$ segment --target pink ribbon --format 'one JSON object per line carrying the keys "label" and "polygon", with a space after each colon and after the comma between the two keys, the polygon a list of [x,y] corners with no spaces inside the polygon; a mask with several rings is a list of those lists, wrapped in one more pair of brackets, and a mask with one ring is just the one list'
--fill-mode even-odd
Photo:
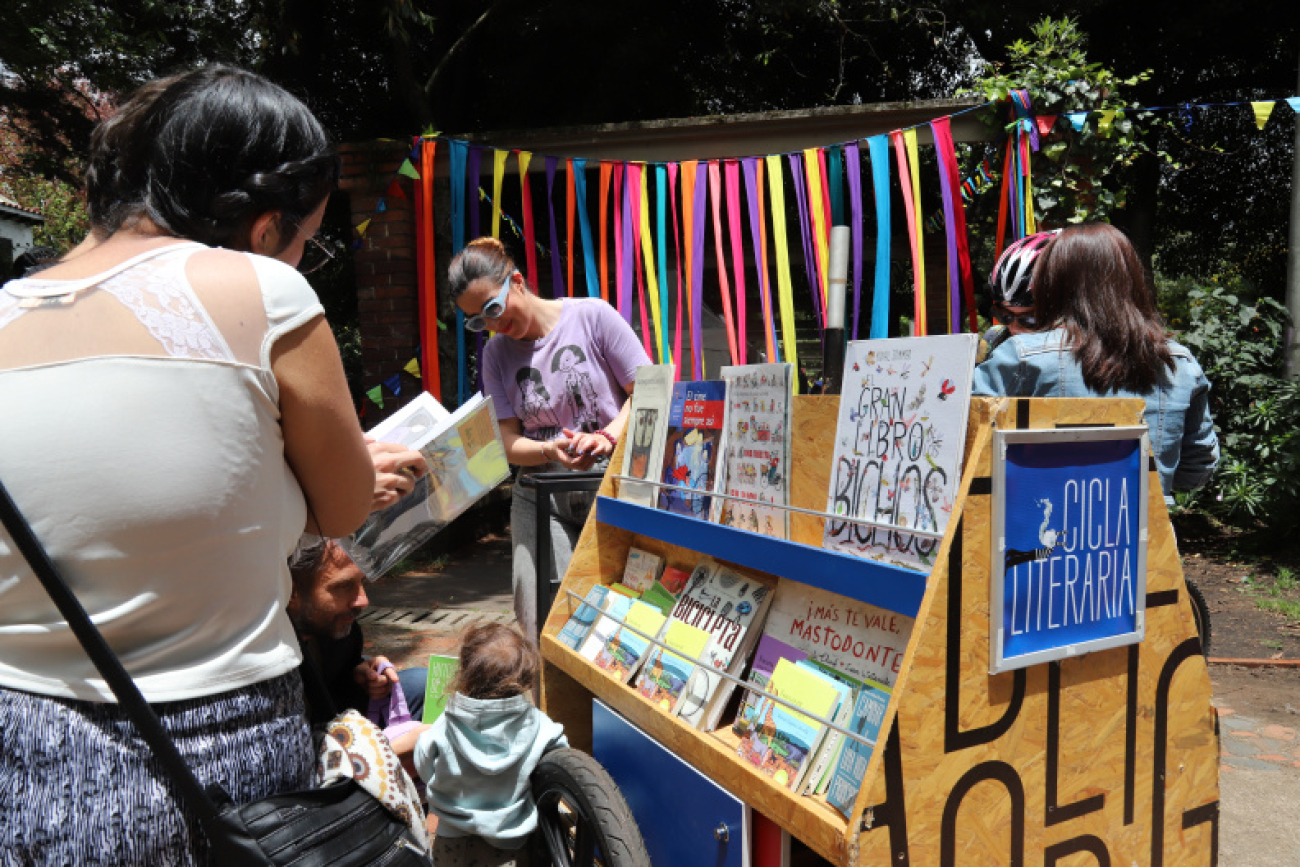
{"label": "pink ribbon", "polygon": [[740,221],[740,184],[739,165],[736,160],[725,160],[725,184],[727,201],[729,234],[731,243],[737,306],[738,350],[741,364],[747,364],[746,317],[746,294],[741,222]]}
{"label": "pink ribbon", "polygon": [[708,169],[715,243],[715,249],[729,353],[733,365],[740,363],[736,343],[736,337],[727,271],[723,245],[720,212],[722,194],[720,168],[717,160],[710,160],[708,164]]}

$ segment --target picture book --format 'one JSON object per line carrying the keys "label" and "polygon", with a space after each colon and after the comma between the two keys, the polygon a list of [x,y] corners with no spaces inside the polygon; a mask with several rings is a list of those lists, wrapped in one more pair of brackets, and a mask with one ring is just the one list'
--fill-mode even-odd
{"label": "picture book", "polygon": [[657,638],[666,618],[658,609],[638,600],[632,600],[625,618],[625,624],[612,634],[601,651],[593,660],[596,666],[622,682],[628,682],[635,673],[651,646],[650,641],[636,631]]}
{"label": "picture book", "polygon": [[725,423],[726,443],[721,469],[723,493],[742,500],[720,499],[715,508],[720,523],[779,538],[788,538],[788,511],[762,504],[789,505],[789,473],[790,409],[792,397],[792,364],[783,363],[722,367],[721,375],[727,386]]}
{"label": "picture book", "polygon": [[806,653],[808,657],[835,669],[858,681],[872,680],[890,686],[895,682],[914,623],[912,618],[821,589],[781,578],[762,632]]}
{"label": "picture book", "polygon": [[[654,480],[656,472],[662,466],[670,403],[676,368],[670,364],[643,366],[637,369],[631,403],[626,446],[623,457],[622,476]],[[654,486],[622,480],[617,488],[620,499],[651,507],[655,504],[657,491]]]}
{"label": "picture book", "polygon": [[671,650],[655,647],[649,654],[636,682],[636,689],[651,702],[666,712],[671,712],[709,639],[707,631],[680,621],[670,620],[661,639]]}
{"label": "picture book", "polygon": [[601,606],[603,614],[598,616],[579,648],[579,654],[592,662],[604,648],[608,640],[621,627],[619,622],[625,618],[634,600],[627,596],[612,592],[607,594]]}
{"label": "picture book", "polygon": [[557,636],[562,643],[575,650],[579,648],[590,630],[609,591],[607,587],[597,584],[589,590],[584,601],[570,617]]}
{"label": "picture book", "polygon": [[[873,748],[852,739],[844,738],[843,748],[834,767],[827,790],[827,801],[847,818],[851,810],[866,772]],[[872,681],[867,681],[856,697],[852,716],[846,728],[874,742],[878,739],[881,725],[891,694],[890,688]]]}
{"label": "picture book", "polygon": [[[928,572],[950,517],[960,480],[977,336],[971,334],[849,342],[846,354],[826,511],[832,515],[866,519],[882,526],[827,519],[824,532],[824,548]],[[938,535],[916,535],[915,529]]]}
{"label": "picture book", "polygon": [[[760,638],[751,664],[748,681],[759,689],[765,689],[778,661],[783,658],[796,662],[806,658],[807,652],[791,646],[768,634],[763,634]],[[738,711],[734,726],[737,735],[742,735],[746,726],[751,719],[758,704],[762,701],[763,697],[751,692],[746,692]]]}
{"label": "picture book", "polygon": [[719,676],[715,671],[720,670],[739,676],[758,638],[772,595],[769,585],[707,558],[697,565],[672,611],[671,618],[708,631],[710,638],[701,657],[704,664],[697,666],[686,684],[674,712],[699,729],[710,730],[716,727],[723,709],[735,688],[734,683]]}
{"label": "picture book", "polygon": [[623,574],[621,583],[638,594],[642,594],[651,587],[657,579],[664,566],[664,558],[634,547],[629,552]]}
{"label": "picture book", "polygon": [[[842,734],[832,728],[828,728],[808,767],[808,772],[798,786],[802,794],[814,794],[823,781],[828,781],[830,769],[842,743]],[[841,700],[837,705],[831,720],[838,726],[847,726],[852,715],[854,698],[862,683],[813,660],[806,659],[796,664],[835,683],[841,688]]]}
{"label": "picture book", "polygon": [[358,531],[339,542],[370,580],[375,580],[412,551],[419,547],[509,476],[509,468],[492,401],[478,393],[451,415],[429,394],[424,393],[368,433],[375,441],[399,444],[420,452],[429,470],[406,496],[384,510],[372,513]]}
{"label": "picture book", "polygon": [[667,566],[664,570],[659,579],[660,582],[666,591],[675,597],[681,592],[690,576],[689,571],[670,566]]}
{"label": "picture book", "polygon": [[[738,744],[738,754],[779,785],[789,788],[795,788],[811,754],[816,748],[826,726],[804,714],[766,698],[758,706],[754,719]],[[840,698],[840,691],[831,682],[811,672],[799,668],[795,663],[783,659],[779,661],[767,686],[767,691],[811,714],[824,718],[829,717]]]}
{"label": "picture book", "polygon": [[708,519],[713,498],[706,495],[718,489],[717,470],[721,453],[725,446],[724,418],[726,397],[726,383],[722,381],[677,382],[673,387],[660,479],[663,483],[689,489],[684,491],[661,488],[658,499],[658,508],[679,514]]}
{"label": "picture book", "polygon": [[421,721],[426,724],[434,722],[442,713],[451,694],[451,684],[458,667],[458,657],[432,654],[429,656],[424,702]]}

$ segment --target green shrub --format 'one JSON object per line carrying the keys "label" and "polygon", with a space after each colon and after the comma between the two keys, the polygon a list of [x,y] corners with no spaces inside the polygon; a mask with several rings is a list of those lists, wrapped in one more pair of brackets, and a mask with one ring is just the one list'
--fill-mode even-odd
{"label": "green shrub", "polygon": [[1211,407],[1219,434],[1222,455],[1218,471],[1209,486],[1200,493],[1179,498],[1181,504],[1198,507],[1239,525],[1264,525],[1283,529],[1300,523],[1300,384],[1285,377],[1285,341],[1290,322],[1286,308],[1269,297],[1248,301],[1221,285],[1193,287],[1185,295],[1186,325],[1179,339],[1193,352],[1211,382]]}

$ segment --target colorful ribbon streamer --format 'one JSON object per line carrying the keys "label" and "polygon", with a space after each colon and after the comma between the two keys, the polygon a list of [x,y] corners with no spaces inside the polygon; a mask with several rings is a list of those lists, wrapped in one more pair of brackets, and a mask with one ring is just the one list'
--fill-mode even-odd
{"label": "colorful ribbon streamer", "polygon": [[[439,359],[438,354],[438,308],[437,301],[433,203],[434,161],[437,142],[420,140],[416,146],[420,150],[421,178],[415,185],[418,293],[420,333],[423,350],[423,368],[427,374],[423,382],[424,389],[437,399],[441,399]],[[397,394],[397,388],[390,387]]]}
{"label": "colorful ribbon streamer", "polygon": [[[452,256],[457,255],[465,245],[465,228],[466,163],[468,151],[468,143],[453,140],[449,144],[450,167],[449,172],[449,182],[451,193],[451,208]],[[457,357],[457,405],[463,405],[468,396],[468,373],[464,321],[464,314],[457,306],[455,312]]]}
{"label": "colorful ribbon streamer", "polygon": [[694,378],[700,380],[705,379],[703,329],[703,281],[705,221],[707,202],[707,178],[698,169],[697,163],[694,174],[694,197],[691,240],[692,264],[690,276],[690,286],[691,338]]}
{"label": "colorful ribbon streamer", "polygon": [[949,278],[954,290],[952,302],[952,329],[954,333],[960,330],[958,324],[960,317],[956,288],[960,286],[967,310],[970,331],[975,333],[978,329],[973,280],[964,208],[961,196],[953,194],[959,178],[959,170],[950,125],[950,118],[944,117],[931,122],[937,153],[939,157],[941,182],[944,199],[944,210],[949,242]]}
{"label": "colorful ribbon streamer", "polygon": [[762,202],[763,176],[763,162],[757,157],[741,159],[745,180],[754,256],[759,278],[761,307],[764,323],[766,354],[765,361],[778,364],[781,360],[775,334],[775,328],[770,293],[766,254],[766,233]]}
{"label": "colorful ribbon streamer", "polygon": [[[777,260],[777,270],[782,339],[785,359],[798,371],[797,340],[793,308],[793,292],[789,266],[789,257],[786,227],[783,182],[779,156],[771,155],[766,158],[769,172],[769,190],[772,212],[773,238]],[[793,382],[794,392],[798,393],[798,376]]]}
{"label": "colorful ribbon streamer", "polygon": [[585,170],[587,161],[583,159],[575,159],[570,162],[573,167],[576,188],[577,210],[584,257],[584,271],[589,297],[602,297],[595,265],[595,253],[589,216]]}
{"label": "colorful ribbon streamer", "polygon": [[872,313],[870,332],[871,339],[889,337],[889,312],[891,233],[891,208],[889,184],[889,161],[887,136],[883,134],[868,139],[868,148],[872,166],[874,195],[876,206],[877,241]]}
{"label": "colorful ribbon streamer", "polygon": [[531,186],[527,170],[533,156],[530,152],[518,151],[516,155],[520,181],[526,263],[527,272],[525,276],[529,286],[536,287],[538,277],[535,232],[532,209]]}
{"label": "colorful ribbon streamer", "polygon": [[[562,268],[560,258],[559,237],[554,205],[554,184],[559,158],[548,155],[545,159],[545,168],[547,180],[547,198],[549,221],[550,254],[552,277],[552,297],[559,298],[564,292]],[[541,287],[536,287],[539,295]]]}
{"label": "colorful ribbon streamer", "polygon": [[708,162],[708,173],[716,258],[729,354],[733,365],[740,364],[736,344],[736,332],[725,256],[723,246],[721,222],[720,216],[722,195],[720,166],[715,159]]}
{"label": "colorful ribbon streamer", "polygon": [[851,328],[844,328],[850,339],[858,340],[862,281],[863,249],[861,162],[859,145],[855,142],[844,146],[844,158],[847,168],[850,204],[850,225],[852,241],[853,299],[853,319]]}
{"label": "colorful ribbon streamer", "polygon": [[509,152],[504,150],[493,149],[493,190],[492,213],[492,237],[500,238],[501,209],[500,204],[503,186],[506,158]]}
{"label": "colorful ribbon streamer", "polygon": [[567,243],[566,247],[567,259],[567,270],[566,293],[568,297],[573,297],[575,289],[574,270],[576,256],[574,242],[575,228],[576,184],[574,173],[573,160],[569,159],[566,163],[566,217]]}
{"label": "colorful ribbon streamer", "polygon": [[729,236],[731,244],[737,304],[738,334],[737,339],[740,364],[747,364],[747,326],[745,273],[740,214],[740,165],[735,159],[725,161],[724,169],[727,203]]}

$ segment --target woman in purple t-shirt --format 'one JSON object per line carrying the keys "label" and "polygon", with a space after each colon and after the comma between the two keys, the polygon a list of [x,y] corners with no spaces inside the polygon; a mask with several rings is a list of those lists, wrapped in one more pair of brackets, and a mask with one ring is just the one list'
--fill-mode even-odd
{"label": "woman in purple t-shirt", "polygon": [[[629,324],[607,303],[598,299],[544,299],[533,293],[498,239],[480,237],[454,257],[449,268],[450,295],[466,317],[466,326],[475,331],[489,329],[497,333],[486,345],[481,362],[484,390],[493,400],[510,463],[544,472],[586,470],[604,465],[626,428],[636,368],[652,363]],[[512,501],[513,578],[516,616],[526,635],[536,636],[535,490],[516,484]],[[564,573],[592,499],[585,494],[552,496],[551,540],[556,576]]]}

